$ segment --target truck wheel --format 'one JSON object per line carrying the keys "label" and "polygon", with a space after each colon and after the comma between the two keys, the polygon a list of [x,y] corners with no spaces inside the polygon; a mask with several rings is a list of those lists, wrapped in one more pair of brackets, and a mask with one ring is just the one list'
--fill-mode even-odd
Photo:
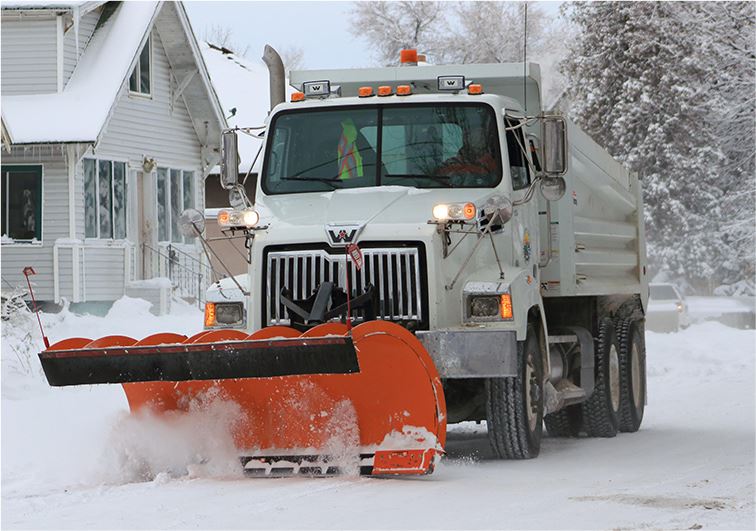
{"label": "truck wheel", "polygon": [[505,459],[528,459],[536,457],[539,453],[543,426],[543,370],[542,359],[534,326],[528,325],[526,341],[517,343],[518,367],[517,377],[497,378],[486,379],[486,405],[488,436],[493,450],[497,457]]}
{"label": "truck wheel", "polygon": [[544,420],[545,426],[550,436],[555,437],[576,437],[579,435],[582,422],[581,413],[581,409],[579,405],[573,405],[562,409],[556,412],[545,415]]}
{"label": "truck wheel", "polygon": [[641,424],[644,413],[646,389],[646,363],[645,344],[643,338],[643,321],[632,321],[628,319],[621,319],[616,323],[620,348],[619,353],[620,375],[620,402],[619,429],[623,432],[637,432]]}
{"label": "truck wheel", "polygon": [[614,437],[618,431],[620,402],[620,369],[619,354],[620,350],[614,326],[610,319],[605,318],[600,321],[598,338],[595,355],[595,386],[593,392],[588,400],[582,403],[582,411],[585,430],[590,437]]}

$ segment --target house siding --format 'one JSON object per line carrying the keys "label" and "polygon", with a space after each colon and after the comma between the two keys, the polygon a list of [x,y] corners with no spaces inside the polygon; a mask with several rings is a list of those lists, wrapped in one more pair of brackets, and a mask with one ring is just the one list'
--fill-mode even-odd
{"label": "house siding", "polygon": [[172,86],[176,85],[171,79],[170,67],[157,31],[153,30],[151,35],[153,40],[152,94],[149,98],[128,94],[128,79],[123,84],[112,117],[100,142],[96,149],[96,156],[104,158],[113,157],[121,160],[126,159],[135,167],[141,167],[143,156],[147,156],[156,160],[159,166],[166,166],[201,171],[200,143],[183,100],[180,97],[171,110]]}
{"label": "house siding", "polygon": [[100,13],[99,9],[91,11],[80,17],[78,31],[78,49],[77,43],[75,27],[71,26],[64,36],[64,64],[63,68],[64,80],[64,85],[67,84],[78,62],[79,58],[84,51],[88,42],[92,35],[99,19]]}
{"label": "house siding", "polygon": [[10,154],[3,153],[2,165],[33,164],[42,166],[42,193],[43,197],[42,216],[42,244],[14,244],[2,246],[2,279],[15,287],[26,285],[22,271],[25,266],[33,266],[37,274],[31,279],[35,282],[36,296],[41,300],[54,300],[53,263],[53,247],[56,239],[69,237],[68,199],[68,176],[63,149],[59,146],[30,146],[28,147],[14,147]]}
{"label": "house siding", "polygon": [[0,90],[5,95],[52,93],[57,92],[57,21],[53,15],[49,19],[25,18],[10,18],[4,15],[0,24],[0,60],[2,64],[2,75],[0,79]]}

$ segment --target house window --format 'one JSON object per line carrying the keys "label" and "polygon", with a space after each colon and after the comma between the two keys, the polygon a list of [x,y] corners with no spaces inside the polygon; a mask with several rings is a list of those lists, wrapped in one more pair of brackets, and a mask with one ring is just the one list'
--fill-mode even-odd
{"label": "house window", "polygon": [[140,54],[129,80],[129,89],[131,93],[146,95],[151,95],[151,36],[147,40]]}
{"label": "house window", "polygon": [[85,236],[89,238],[112,239],[126,239],[127,210],[126,205],[126,163],[106,160],[83,159],[84,177],[85,209]]}
{"label": "house window", "polygon": [[3,240],[10,239],[18,241],[41,241],[42,235],[42,214],[42,166],[11,166],[2,165],[2,212],[1,229]]}
{"label": "house window", "polygon": [[195,207],[195,192],[194,171],[165,168],[157,168],[158,238],[160,242],[185,243],[190,243],[192,239],[187,237],[183,237],[179,229],[179,218],[184,209]]}

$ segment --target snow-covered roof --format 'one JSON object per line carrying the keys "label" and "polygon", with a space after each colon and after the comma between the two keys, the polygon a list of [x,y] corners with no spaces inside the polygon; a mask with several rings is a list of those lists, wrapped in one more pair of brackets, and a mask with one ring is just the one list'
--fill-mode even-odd
{"label": "snow-covered roof", "polygon": [[3,119],[14,144],[73,142],[95,143],[107,120],[119,90],[130,73],[138,51],[157,12],[158,2],[123,2],[115,13],[96,31],[81,57],[65,89],[61,93],[2,96]]}
{"label": "snow-covered roof", "polygon": [[1,5],[2,10],[71,10],[78,9],[82,14],[95,8],[105,2],[84,1],[72,0],[48,1],[19,0],[15,1],[3,1]]}
{"label": "snow-covered roof", "polygon": [[[230,50],[201,41],[200,46],[209,74],[211,81],[218,96],[229,126],[254,127],[263,126],[269,110],[269,81],[267,68],[261,60],[252,60],[236,55]],[[260,146],[262,141],[245,134],[239,134],[239,151],[241,159],[240,171],[247,172]],[[236,111],[234,116],[229,116],[235,107]],[[261,164],[259,158],[257,164]]]}

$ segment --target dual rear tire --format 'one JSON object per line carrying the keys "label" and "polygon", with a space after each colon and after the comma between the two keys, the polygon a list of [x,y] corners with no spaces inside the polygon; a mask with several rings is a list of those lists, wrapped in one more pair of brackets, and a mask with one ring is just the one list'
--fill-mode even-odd
{"label": "dual rear tire", "polygon": [[518,370],[516,378],[488,378],[485,385],[486,411],[489,441],[496,457],[506,459],[530,459],[539,454],[544,422],[550,435],[560,437],[574,437],[584,430],[589,437],[614,437],[619,431],[634,432],[638,430],[643,419],[646,391],[645,348],[643,337],[643,321],[604,318],[600,321],[598,339],[595,344],[594,389],[589,399],[581,404],[568,407],[544,417],[543,364],[535,327],[529,324],[526,341],[518,343]]}

